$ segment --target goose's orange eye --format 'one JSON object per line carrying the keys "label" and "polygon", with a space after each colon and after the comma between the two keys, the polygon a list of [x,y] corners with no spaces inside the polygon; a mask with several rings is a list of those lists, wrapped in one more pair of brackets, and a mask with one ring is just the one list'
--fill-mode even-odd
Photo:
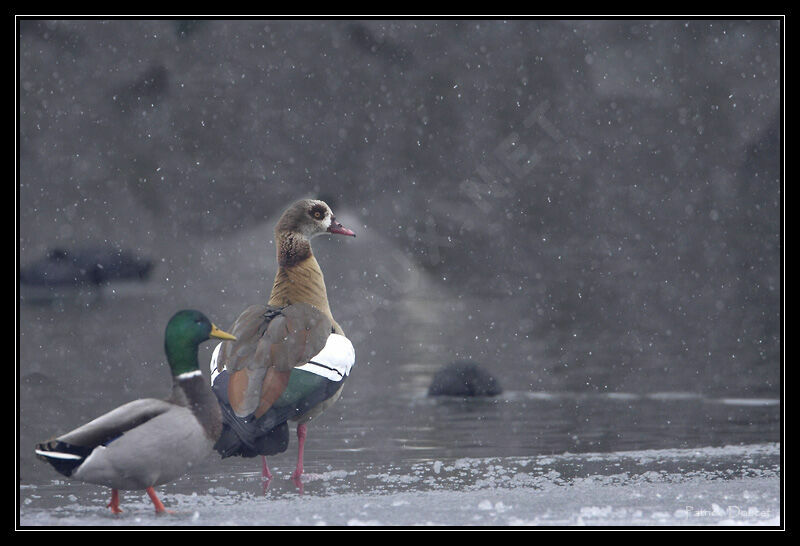
{"label": "goose's orange eye", "polygon": [[322,205],[315,205],[308,210],[309,216],[316,220],[321,220],[325,218],[327,212]]}

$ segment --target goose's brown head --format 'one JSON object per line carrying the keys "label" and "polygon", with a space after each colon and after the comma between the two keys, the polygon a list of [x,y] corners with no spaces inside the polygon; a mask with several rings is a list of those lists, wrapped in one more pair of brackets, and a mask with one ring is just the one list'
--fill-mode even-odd
{"label": "goose's brown head", "polygon": [[309,199],[305,199],[296,202],[285,211],[279,220],[275,228],[276,234],[298,234],[307,239],[325,233],[339,234],[355,237],[355,232],[343,227],[341,223],[337,222],[329,206],[324,201]]}

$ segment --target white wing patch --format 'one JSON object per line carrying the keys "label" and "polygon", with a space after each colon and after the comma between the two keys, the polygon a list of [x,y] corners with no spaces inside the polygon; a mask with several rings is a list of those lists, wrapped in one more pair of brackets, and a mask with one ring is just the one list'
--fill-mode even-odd
{"label": "white wing patch", "polygon": [[355,357],[354,348],[350,340],[344,336],[337,334],[331,334],[329,337],[323,350],[310,360],[308,364],[296,368],[319,375],[333,381],[341,381],[344,377],[348,375],[352,367],[355,363]]}
{"label": "white wing patch", "polygon": [[[353,345],[347,337],[337,334],[331,334],[328,339],[324,348],[306,364],[296,368],[325,377],[333,381],[340,381],[348,375],[355,362],[355,354]],[[219,372],[217,368],[217,363],[222,344],[222,341],[214,349],[210,362],[211,380],[212,385]]]}
{"label": "white wing patch", "polygon": [[220,342],[215,348],[212,354],[210,363],[211,379],[211,384],[213,385],[214,380],[220,372],[217,369],[217,362],[221,348],[223,342]]}
{"label": "white wing patch", "polygon": [[81,460],[83,457],[74,454],[54,451],[46,451],[35,449],[35,453],[39,455],[47,457],[56,459],[73,460]]}

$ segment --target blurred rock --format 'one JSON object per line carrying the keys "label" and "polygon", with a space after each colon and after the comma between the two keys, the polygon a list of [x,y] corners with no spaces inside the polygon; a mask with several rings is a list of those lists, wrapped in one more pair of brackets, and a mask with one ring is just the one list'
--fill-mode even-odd
{"label": "blurred rock", "polygon": [[112,280],[128,280],[143,281],[147,279],[152,268],[152,262],[129,251],[115,246],[90,246],[68,250],[61,248],[54,248],[46,256],[22,269],[20,273],[20,282],[25,285],[40,286],[71,286],[100,285]]}
{"label": "blurred rock", "polygon": [[470,361],[457,361],[448,365],[436,372],[428,391],[428,396],[459,396],[464,397],[487,396],[494,396],[501,393],[502,389],[498,381],[487,371],[478,364]]}

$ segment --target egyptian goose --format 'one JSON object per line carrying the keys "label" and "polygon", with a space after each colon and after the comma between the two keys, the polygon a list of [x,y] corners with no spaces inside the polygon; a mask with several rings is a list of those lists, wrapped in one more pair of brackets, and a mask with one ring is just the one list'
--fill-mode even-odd
{"label": "egyptian goose", "polygon": [[211,337],[233,340],[233,336],[215,327],[204,314],[193,310],[184,310],[175,314],[168,323],[165,334],[165,352],[174,379],[171,396],[164,400],[147,398],[129,402],[79,427],[48,442],[37,445],[35,452],[38,457],[52,465],[59,473],[75,479],[112,488],[112,496],[108,506],[113,513],[121,513],[118,490],[146,489],[158,513],[166,512],[153,487],[175,480],[211,453],[222,429],[222,422],[218,404],[198,366],[198,345]]}
{"label": "egyptian goose", "polygon": [[[223,433],[215,448],[224,456],[262,457],[264,478],[272,478],[265,457],[285,451],[288,445],[288,421],[297,422],[298,454],[293,480],[298,483],[303,471],[303,456],[307,422],[321,413],[338,399],[355,358],[353,347],[332,315],[322,271],[312,252],[310,240],[320,234],[337,234],[355,237],[354,233],[337,222],[329,206],[324,201],[305,199],[293,204],[282,214],[275,229],[278,268],[267,305],[250,306],[238,317],[230,329],[237,341],[220,343],[213,353],[211,363],[213,390],[219,398],[224,420]],[[282,339],[284,351],[269,351],[266,346],[275,342]]]}

